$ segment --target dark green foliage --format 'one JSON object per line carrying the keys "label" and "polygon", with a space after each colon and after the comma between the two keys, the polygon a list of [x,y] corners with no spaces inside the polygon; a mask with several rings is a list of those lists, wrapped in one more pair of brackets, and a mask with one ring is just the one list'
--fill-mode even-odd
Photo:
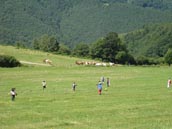
{"label": "dark green foliage", "polygon": [[39,39],[34,39],[32,42],[32,47],[37,50],[41,49],[40,48],[40,43]]}
{"label": "dark green foliage", "polygon": [[149,61],[148,58],[147,58],[144,56],[141,56],[137,57],[137,61],[136,59],[137,65],[149,65]]}
{"label": "dark green foliage", "polygon": [[73,51],[73,55],[75,55],[79,57],[88,57],[89,55],[89,46],[87,44],[81,43],[79,44],[77,44]]}
{"label": "dark green foliage", "polygon": [[172,11],[172,1],[168,0],[128,0],[129,3],[135,5],[140,6],[146,8],[150,7],[153,8],[161,10],[168,10]]}
{"label": "dark green foliage", "polygon": [[59,43],[56,39],[56,38],[52,36],[50,37],[49,38],[49,42],[47,44],[47,49],[48,47],[47,51],[50,52],[57,52],[59,49]]}
{"label": "dark green foliage", "polygon": [[172,49],[168,49],[167,54],[166,52],[164,59],[165,57],[165,62],[170,66],[172,63]]}
{"label": "dark green foliage", "polygon": [[99,40],[92,44],[91,45],[90,52],[90,56],[94,59],[101,59],[102,58],[103,46],[103,39],[99,39]]}
{"label": "dark green foliage", "polygon": [[162,59],[160,58],[151,58],[143,56],[140,56],[136,58],[136,64],[139,65],[155,65],[164,63]]}
{"label": "dark green foliage", "polygon": [[41,38],[35,39],[33,40],[32,44],[34,49],[40,50],[48,52],[57,52],[59,49],[59,43],[55,37],[55,36],[44,35],[40,37]]}
{"label": "dark green foliage", "polygon": [[152,57],[163,57],[168,49],[168,48],[172,48],[172,24],[170,23],[168,24],[157,24],[153,25],[145,26],[140,30],[134,31],[125,35],[123,41],[124,39],[124,43],[126,44],[129,51],[133,56],[137,57],[143,55],[143,56]]}
{"label": "dark green foliage", "polygon": [[[64,54],[72,54],[69,48],[75,48],[73,54],[80,56],[86,56],[90,54],[92,58],[97,59],[97,58],[106,61],[128,63],[134,62],[134,58],[136,59],[141,56],[163,58],[169,48],[172,48],[172,0],[46,0],[31,0],[27,1],[17,0],[0,0],[0,44],[15,44],[17,48],[24,48],[32,45],[34,49]],[[112,38],[108,39],[104,38],[100,38],[112,31],[119,33],[125,33],[123,40],[127,47],[121,43],[114,46]],[[84,45],[79,47],[75,45],[81,42],[88,44],[96,41],[98,38],[100,40],[92,44],[91,49],[89,54],[87,47],[84,50]],[[152,59],[151,61],[149,57],[148,62],[150,64],[160,62]],[[146,62],[144,58],[143,58],[137,60],[141,63]],[[59,42],[63,42],[66,46],[59,47]],[[162,24],[154,24],[156,23],[164,23]],[[128,58],[124,62],[124,58]],[[126,53],[121,53],[122,50]],[[134,31],[136,29],[140,30]]]}
{"label": "dark green foliage", "polygon": [[59,47],[58,53],[61,54],[66,55],[70,55],[71,53],[71,51],[69,47],[63,44],[60,44]]}
{"label": "dark green foliage", "polygon": [[4,55],[0,55],[0,67],[16,67],[21,66],[20,62],[17,60],[12,56]]}
{"label": "dark green foliage", "polygon": [[104,39],[102,49],[103,47],[102,54],[102,60],[107,61],[114,62],[115,60],[115,56],[119,51],[124,50],[125,52],[125,47],[122,46],[120,38],[119,38],[117,33],[112,32],[108,34],[107,35]]}
{"label": "dark green foliage", "polygon": [[[87,43],[88,42],[92,42],[110,32],[113,31],[120,33],[127,32],[140,28],[145,24],[154,23],[170,22],[172,19],[172,15],[169,13],[157,10],[151,8],[147,9],[148,8],[137,7],[130,4],[113,2],[115,3],[100,3],[92,1],[92,5],[87,2],[78,4],[73,9],[72,7],[69,14],[65,14],[65,16],[61,25],[62,33],[66,36],[62,38],[65,38],[66,40],[62,42],[79,42],[83,41]],[[70,32],[69,30],[70,27]]]}
{"label": "dark green foliage", "polygon": [[124,51],[119,51],[115,57],[116,62],[120,64],[136,64],[135,60],[133,56]]}
{"label": "dark green foliage", "polygon": [[1,22],[0,29],[0,37],[0,42],[3,43],[14,44],[15,41],[27,41],[28,45],[33,38],[41,37],[40,36],[44,34],[54,35],[58,36],[58,34],[60,30],[60,20],[62,15],[65,10],[71,6],[70,4],[71,4],[69,0],[62,0],[64,1],[58,0],[52,0],[48,1],[38,0],[31,0],[27,1],[17,0],[10,1],[12,0],[7,0],[1,3],[0,6],[0,24]]}
{"label": "dark green foliage", "polygon": [[90,43],[112,31],[120,33],[125,33],[139,28],[146,24],[153,23],[158,23],[171,22],[172,20],[171,0],[162,0],[164,1],[156,0],[92,0],[26,0],[1,0],[0,3],[0,44],[13,44],[17,41],[24,41],[27,45],[25,46],[30,46],[32,40],[38,38],[44,34],[53,35],[62,42],[73,48],[76,44],[82,42],[86,43]]}
{"label": "dark green foliage", "polygon": [[22,41],[17,41],[15,44],[15,45],[17,49],[22,48],[26,48],[25,44],[27,44]]}
{"label": "dark green foliage", "polygon": [[127,52],[126,48],[125,47],[121,42],[120,38],[119,38],[117,33],[113,32],[111,32],[107,34],[105,38],[101,39],[94,43],[93,44],[91,48],[90,54],[92,58],[97,58],[102,60],[103,61],[116,62],[115,57],[119,51],[123,51]]}

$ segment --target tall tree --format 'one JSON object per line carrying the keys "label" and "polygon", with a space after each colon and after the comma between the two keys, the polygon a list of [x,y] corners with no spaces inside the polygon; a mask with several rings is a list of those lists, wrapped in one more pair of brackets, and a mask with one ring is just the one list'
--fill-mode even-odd
{"label": "tall tree", "polygon": [[51,36],[50,35],[49,40],[47,44],[48,51],[53,52],[57,52],[59,49],[59,43],[54,36]]}
{"label": "tall tree", "polygon": [[120,51],[116,54],[115,58],[117,63],[122,64],[136,64],[134,57],[126,52],[127,51]]}
{"label": "tall tree", "polygon": [[103,39],[99,39],[99,40],[92,44],[90,50],[90,56],[94,59],[98,58],[96,59],[102,59],[103,43]]}
{"label": "tall tree", "polygon": [[170,66],[172,63],[172,49],[171,48],[169,49],[168,50],[164,57],[165,58],[165,62]]}
{"label": "tall tree", "polygon": [[111,33],[108,33],[104,40],[103,49],[103,60],[108,61],[114,62],[115,61],[115,57],[119,50],[120,51],[124,49],[122,48],[126,48],[122,45],[120,38],[119,38],[117,33],[113,32],[109,32]]}
{"label": "tall tree", "polygon": [[116,62],[115,57],[119,51],[126,51],[127,53],[127,50],[125,46],[125,45],[122,44],[120,38],[119,38],[117,33],[113,32],[111,32],[107,34],[106,37],[93,44],[91,50],[91,57],[94,58],[98,58],[103,60],[101,61],[105,61]]}
{"label": "tall tree", "polygon": [[59,43],[55,37],[55,36],[44,35],[39,38],[37,39],[34,39],[32,44],[34,49],[38,49],[48,52],[57,52],[59,49]]}
{"label": "tall tree", "polygon": [[40,43],[39,39],[35,39],[32,41],[32,45],[33,49],[39,50],[40,48]]}
{"label": "tall tree", "polygon": [[59,47],[58,53],[61,54],[70,55],[71,53],[71,51],[69,47],[63,44],[60,44]]}
{"label": "tall tree", "polygon": [[89,54],[89,46],[87,44],[81,43],[79,44],[77,44],[73,51],[73,54],[77,56],[84,57],[88,56]]}

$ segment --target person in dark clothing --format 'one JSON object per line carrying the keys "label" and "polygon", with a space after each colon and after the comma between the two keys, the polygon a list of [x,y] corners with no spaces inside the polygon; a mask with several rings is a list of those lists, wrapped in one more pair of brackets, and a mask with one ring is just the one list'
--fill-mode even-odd
{"label": "person in dark clothing", "polygon": [[72,90],[75,91],[76,87],[77,86],[75,82],[73,82],[72,86]]}
{"label": "person in dark clothing", "polygon": [[43,81],[42,82],[43,91],[46,87],[46,81],[45,80]]}

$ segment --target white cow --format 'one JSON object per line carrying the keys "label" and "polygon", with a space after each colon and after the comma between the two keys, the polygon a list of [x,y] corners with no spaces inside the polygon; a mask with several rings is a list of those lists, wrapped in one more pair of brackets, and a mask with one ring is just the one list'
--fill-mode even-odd
{"label": "white cow", "polygon": [[110,63],[109,61],[109,65],[112,66],[115,64],[111,62]]}

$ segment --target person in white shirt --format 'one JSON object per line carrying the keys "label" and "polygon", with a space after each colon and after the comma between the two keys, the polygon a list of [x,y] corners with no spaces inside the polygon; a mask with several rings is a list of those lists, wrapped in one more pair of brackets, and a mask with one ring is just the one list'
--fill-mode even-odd
{"label": "person in white shirt", "polygon": [[169,77],[167,84],[167,88],[170,88],[171,84],[171,79]]}
{"label": "person in white shirt", "polygon": [[15,100],[15,96],[17,96],[17,94],[15,90],[15,88],[12,88],[10,92],[11,96],[11,100],[14,101]]}

